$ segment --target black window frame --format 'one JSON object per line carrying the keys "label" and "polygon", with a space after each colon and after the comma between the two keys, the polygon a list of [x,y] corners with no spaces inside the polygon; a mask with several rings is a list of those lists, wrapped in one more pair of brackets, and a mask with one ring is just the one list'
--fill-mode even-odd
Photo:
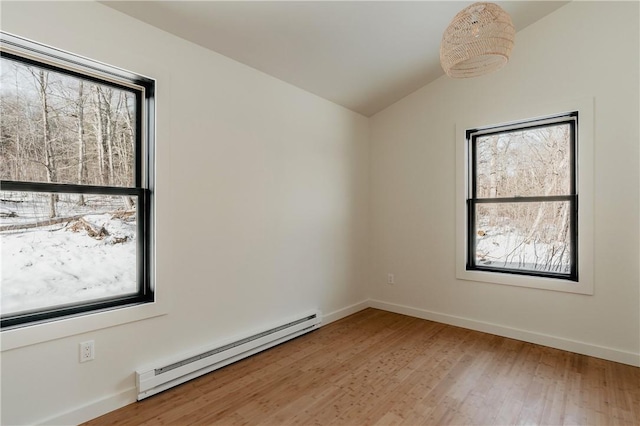
{"label": "black window frame", "polygon": [[[578,282],[578,179],[577,171],[578,129],[578,111],[570,112],[542,118],[523,121],[506,125],[471,129],[466,131],[468,180],[467,184],[466,209],[467,220],[466,251],[466,271],[482,271],[498,273],[560,279]],[[565,201],[570,203],[570,273],[516,269],[512,268],[481,265],[476,264],[477,235],[475,231],[476,227],[476,208],[477,204],[498,203],[554,202],[552,201]],[[487,198],[478,198],[476,190],[477,178],[477,171],[476,142],[478,138],[493,135],[555,126],[568,124],[570,129],[570,193],[565,195],[535,196],[522,196]]]}
{"label": "black window frame", "polygon": [[4,32],[0,32],[0,57],[117,89],[135,93],[136,108],[135,113],[135,165],[134,186],[126,187],[2,180],[0,186],[1,191],[13,191],[47,193],[86,194],[137,197],[136,213],[137,293],[133,294],[59,305],[0,316],[1,331],[77,316],[153,302],[155,301],[155,289],[153,273],[153,222],[155,111],[155,80],[105,64],[47,46]]}

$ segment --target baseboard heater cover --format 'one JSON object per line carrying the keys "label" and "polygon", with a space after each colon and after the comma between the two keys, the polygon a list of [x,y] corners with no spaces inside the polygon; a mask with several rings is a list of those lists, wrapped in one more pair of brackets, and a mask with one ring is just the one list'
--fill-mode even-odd
{"label": "baseboard heater cover", "polygon": [[321,324],[322,317],[320,311],[314,311],[281,322],[252,334],[183,355],[178,358],[161,362],[154,366],[137,370],[136,374],[138,401],[230,364],[264,350],[319,328]]}

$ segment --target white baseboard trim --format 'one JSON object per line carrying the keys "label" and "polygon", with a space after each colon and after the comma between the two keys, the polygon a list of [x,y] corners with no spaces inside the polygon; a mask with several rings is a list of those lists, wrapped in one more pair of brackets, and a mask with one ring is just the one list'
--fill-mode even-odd
{"label": "white baseboard trim", "polygon": [[330,323],[341,319],[365,309],[370,307],[369,300],[365,300],[360,302],[332,312],[327,314],[323,314],[322,325],[326,325]]}
{"label": "white baseboard trim", "polygon": [[89,403],[82,406],[58,415],[49,418],[38,423],[42,425],[76,425],[91,420],[132,403],[136,401],[137,392],[135,387],[134,387]]}
{"label": "white baseboard trim", "polygon": [[474,330],[559,349],[634,366],[640,366],[640,354],[618,350],[610,348],[553,336],[504,326],[451,315],[434,312],[412,307],[375,300],[369,300],[369,306],[374,308],[424,319]]}

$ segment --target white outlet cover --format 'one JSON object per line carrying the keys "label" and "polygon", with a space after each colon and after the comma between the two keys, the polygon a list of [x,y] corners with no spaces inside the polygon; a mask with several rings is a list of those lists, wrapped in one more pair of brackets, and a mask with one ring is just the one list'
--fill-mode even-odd
{"label": "white outlet cover", "polygon": [[94,341],[81,342],[79,346],[80,350],[79,354],[80,358],[79,360],[81,363],[93,360],[95,356],[95,352]]}

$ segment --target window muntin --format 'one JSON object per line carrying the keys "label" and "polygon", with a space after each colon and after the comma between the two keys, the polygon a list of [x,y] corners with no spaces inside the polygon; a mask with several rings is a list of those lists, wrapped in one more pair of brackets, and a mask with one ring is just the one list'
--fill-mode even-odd
{"label": "window muntin", "polygon": [[469,148],[469,181],[467,199],[467,270],[474,270],[558,278],[577,281],[577,241],[576,142],[577,113],[501,127],[466,131]]}
{"label": "window muntin", "polygon": [[154,82],[149,79],[2,33],[1,55],[0,126],[0,186],[0,247],[2,251],[2,330],[40,321],[153,301],[154,295],[151,279],[151,160]]}

